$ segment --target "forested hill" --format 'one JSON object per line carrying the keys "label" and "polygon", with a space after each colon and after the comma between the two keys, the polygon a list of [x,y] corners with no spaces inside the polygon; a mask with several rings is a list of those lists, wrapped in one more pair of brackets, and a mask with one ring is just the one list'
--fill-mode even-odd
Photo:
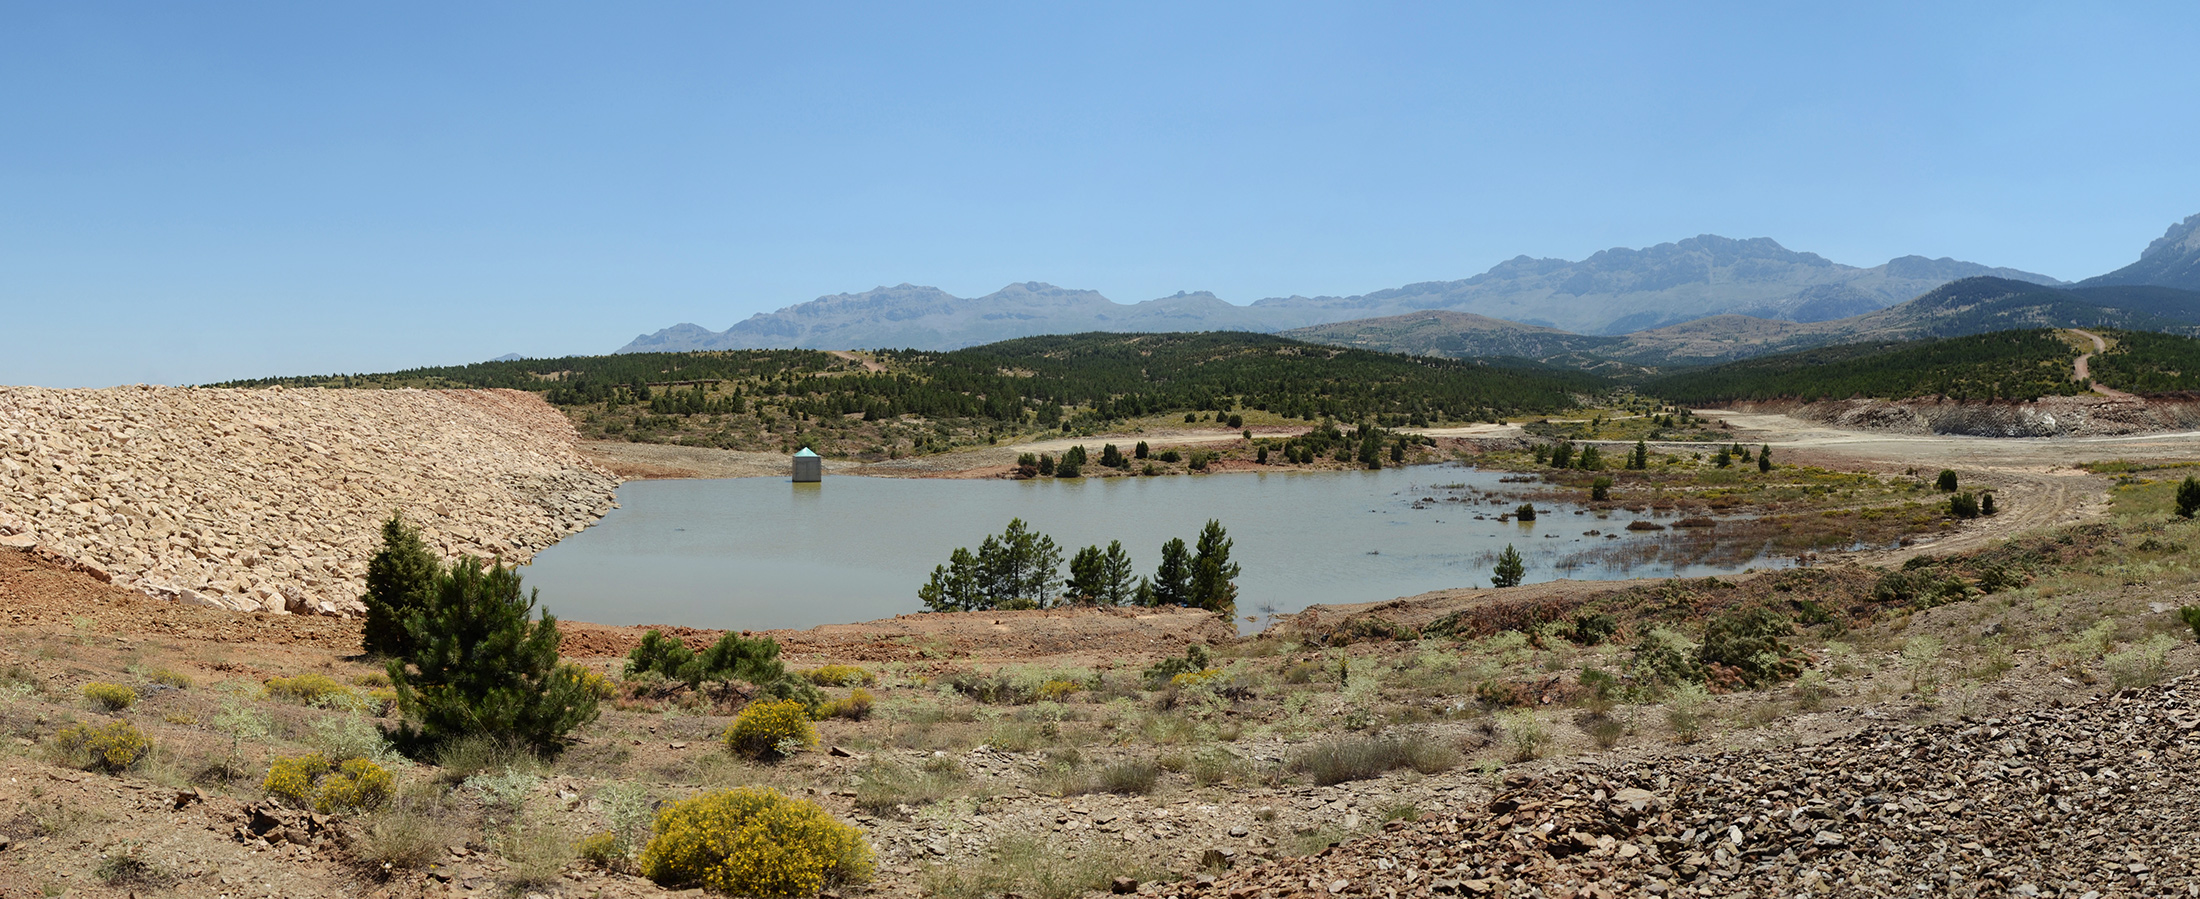
{"label": "forested hill", "polygon": [[429,387],[494,387],[532,390],[566,409],[587,436],[771,450],[806,444],[853,454],[927,451],[1041,431],[1090,433],[1146,417],[1193,415],[1213,422],[1231,414],[1266,422],[1359,421],[1393,427],[1557,412],[1573,407],[1577,396],[1609,389],[1610,382],[1592,375],[1460,360],[1431,359],[1304,343],[1267,335],[1209,331],[1186,334],[1087,334],[1025,338],[947,352],[904,350],[857,354],[796,350],[752,350],[633,354],[502,361],[384,373],[259,379],[216,386]]}
{"label": "forested hill", "polygon": [[1939,395],[1958,400],[2028,400],[2047,395],[2069,395],[2089,391],[2088,385],[2072,380],[2072,364],[2079,351],[2070,338],[2052,328],[1999,332],[1928,341],[1852,344],[1763,357],[1686,371],[1651,379],[1640,386],[1643,392],[1684,404],[1793,399],[1806,401],[1860,397],[1896,399]]}

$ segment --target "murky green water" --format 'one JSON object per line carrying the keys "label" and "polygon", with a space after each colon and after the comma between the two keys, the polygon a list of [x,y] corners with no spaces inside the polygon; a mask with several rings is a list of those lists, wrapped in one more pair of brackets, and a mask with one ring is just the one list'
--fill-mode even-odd
{"label": "murky green water", "polygon": [[[1065,558],[1083,545],[1122,541],[1141,573],[1150,573],[1170,536],[1192,542],[1206,519],[1219,519],[1235,542],[1233,558],[1241,564],[1239,614],[1290,613],[1311,604],[1377,601],[1453,587],[1487,586],[1493,555],[1510,542],[1528,559],[1528,580],[1695,575],[1734,571],[1738,566],[1680,566],[1654,560],[1625,569],[1607,559],[1625,555],[1630,542],[1662,539],[1628,534],[1624,511],[1602,520],[1561,504],[1530,524],[1494,520],[1518,499],[1448,502],[1447,497],[1507,489],[1496,473],[1449,465],[1352,472],[1275,473],[1056,481],[931,480],[841,477],[802,486],[779,478],[637,481],[619,488],[620,507],[594,526],[541,553],[524,574],[547,608],[564,618],[604,623],[762,629],[862,621],[922,610],[915,593],[956,547],[973,547],[1017,516],[1064,547]],[[1622,537],[1585,536],[1591,528]]]}

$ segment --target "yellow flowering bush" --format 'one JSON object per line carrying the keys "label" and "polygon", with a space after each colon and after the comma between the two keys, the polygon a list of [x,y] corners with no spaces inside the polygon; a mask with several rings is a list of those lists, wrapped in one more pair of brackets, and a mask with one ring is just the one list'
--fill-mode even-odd
{"label": "yellow flowering bush", "polygon": [[372,761],[357,758],[345,760],[340,766],[332,766],[328,758],[320,753],[303,756],[276,758],[261,786],[265,793],[299,807],[309,807],[324,814],[342,811],[365,811],[382,807],[394,792],[394,778],[387,770]]}
{"label": "yellow flowering bush", "polygon": [[374,714],[378,717],[391,715],[396,712],[399,700],[397,691],[393,688],[384,687],[369,690],[366,699],[366,710]]}
{"label": "yellow flowering bush", "polygon": [[94,682],[86,685],[81,692],[88,700],[105,711],[114,712],[129,708],[138,698],[136,691],[127,685],[102,682]]}
{"label": "yellow flowering bush", "polygon": [[265,793],[299,807],[307,807],[313,804],[315,781],[330,770],[330,764],[324,756],[317,754],[296,757],[278,758],[272,762],[268,773],[263,781],[262,788]]}
{"label": "yellow flowering bush", "polygon": [[319,786],[314,802],[314,809],[325,814],[340,811],[367,811],[379,808],[388,802],[394,790],[394,778],[387,770],[372,761],[356,758],[345,761],[336,771],[324,778]]}
{"label": "yellow flowering bush", "polygon": [[805,747],[815,746],[819,740],[806,707],[800,700],[785,700],[753,702],[743,709],[725,733],[723,739],[728,749],[736,754],[764,760],[775,760],[788,754],[784,747],[790,742]]}
{"label": "yellow flowering bush", "polygon": [[272,677],[263,684],[265,696],[317,707],[350,708],[359,705],[357,694],[349,687],[323,674],[309,673],[290,677]]}
{"label": "yellow flowering bush", "polygon": [[575,678],[582,689],[600,701],[613,699],[618,693],[616,685],[602,673],[576,665],[567,665],[573,672]]}
{"label": "yellow flowering bush", "polygon": [[751,787],[713,792],[666,806],[656,817],[653,837],[639,861],[643,874],[661,885],[676,888],[698,886],[722,893],[761,897],[809,896],[829,885],[868,882],[874,870],[875,854],[856,828],[836,820],[813,802],[786,797],[772,789]]}
{"label": "yellow flowering bush", "polygon": [[166,668],[162,668],[153,671],[147,675],[147,679],[154,684],[172,687],[179,689],[189,689],[193,684],[192,678],[187,674]]}
{"label": "yellow flowering bush", "polygon": [[876,683],[876,676],[870,672],[857,666],[840,664],[829,664],[807,672],[806,676],[812,683],[822,686],[868,686]]}
{"label": "yellow flowering bush", "polygon": [[590,863],[606,869],[616,869],[625,859],[625,849],[617,833],[607,830],[584,837],[575,843],[574,850],[576,856]]}
{"label": "yellow flowering bush", "polygon": [[80,766],[112,772],[117,772],[130,768],[145,756],[151,748],[150,741],[135,727],[126,721],[115,721],[102,726],[72,724],[57,732],[54,739],[58,748]]}
{"label": "yellow flowering bush", "polygon": [[1042,683],[1036,692],[1037,699],[1041,701],[1051,701],[1058,702],[1084,689],[1082,685],[1074,681],[1062,679],[1053,679]]}
{"label": "yellow flowering bush", "polygon": [[860,688],[853,689],[848,697],[827,702],[821,709],[819,718],[841,718],[851,720],[863,720],[870,715],[875,701],[873,696],[867,690]]}
{"label": "yellow flowering bush", "polygon": [[1172,686],[1181,688],[1202,684],[1221,675],[1223,670],[1217,668],[1208,668],[1200,670],[1183,672],[1172,676],[1168,682]]}

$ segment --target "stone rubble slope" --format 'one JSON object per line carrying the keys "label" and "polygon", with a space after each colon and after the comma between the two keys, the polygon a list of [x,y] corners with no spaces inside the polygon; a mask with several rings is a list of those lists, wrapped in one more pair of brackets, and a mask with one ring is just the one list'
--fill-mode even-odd
{"label": "stone rubble slope", "polygon": [[1916,726],[1880,725],[1819,745],[1565,767],[1536,776],[1515,775],[1487,806],[1433,812],[1321,853],[1138,890],[1147,895],[1230,897],[1305,895],[1576,897],[1655,896],[2058,896],[2082,899],[2122,896],[2200,896],[2200,804],[2191,797],[2200,776],[2200,678],[2188,676],[2160,687],[2120,692],[2071,709],[2044,708],[1997,718]]}
{"label": "stone rubble slope", "polygon": [[229,610],[351,615],[359,613],[366,564],[379,545],[379,525],[395,510],[422,527],[430,545],[448,556],[468,554],[519,563],[610,510],[617,481],[577,452],[577,435],[563,415],[531,393],[508,390],[235,390],[135,386],[94,390],[0,387],[0,542],[67,560],[99,577],[155,596]]}

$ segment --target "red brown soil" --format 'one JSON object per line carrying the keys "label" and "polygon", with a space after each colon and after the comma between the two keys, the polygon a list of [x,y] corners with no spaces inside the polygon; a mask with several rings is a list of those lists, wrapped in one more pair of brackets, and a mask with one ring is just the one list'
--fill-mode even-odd
{"label": "red brown soil", "polygon": [[359,652],[360,630],[359,622],[313,616],[232,613],[153,599],[135,591],[102,582],[62,561],[18,549],[0,549],[0,628],[79,628],[103,635],[154,636],[239,644],[311,646],[351,653]]}

